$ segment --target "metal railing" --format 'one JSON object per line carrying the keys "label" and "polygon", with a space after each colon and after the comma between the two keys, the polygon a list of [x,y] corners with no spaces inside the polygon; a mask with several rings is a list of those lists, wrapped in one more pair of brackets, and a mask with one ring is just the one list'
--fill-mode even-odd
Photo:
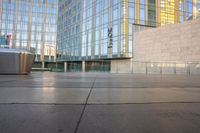
{"label": "metal railing", "polygon": [[137,73],[154,74],[172,74],[179,75],[177,74],[192,75],[200,75],[200,63],[198,62],[185,62],[181,63],[167,62],[133,62],[132,65],[132,73]]}

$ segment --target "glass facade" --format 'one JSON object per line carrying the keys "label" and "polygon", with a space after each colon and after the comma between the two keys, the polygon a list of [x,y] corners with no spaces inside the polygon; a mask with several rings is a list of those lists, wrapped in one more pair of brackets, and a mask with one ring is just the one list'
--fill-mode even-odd
{"label": "glass facade", "polygon": [[200,11],[200,0],[197,0],[197,11]]}
{"label": "glass facade", "polygon": [[178,23],[184,21],[189,17],[194,16],[194,5],[198,5],[199,1],[193,0],[59,0],[58,18],[57,47],[58,61],[72,61],[109,59],[126,58],[132,58],[134,49],[133,40],[133,31],[137,31],[134,29],[139,26],[144,27],[155,27],[170,24]]}
{"label": "glass facade", "polygon": [[161,25],[163,25],[170,24],[175,22],[175,0],[161,0],[160,7],[161,7],[160,9],[161,21]]}
{"label": "glass facade", "polygon": [[7,35],[11,36],[10,44],[10,48],[11,47],[19,49],[27,49],[29,50],[34,49],[36,56],[36,61],[54,61],[56,58],[56,48],[57,14],[57,8],[58,4],[57,0],[0,0],[0,36],[7,36]]}

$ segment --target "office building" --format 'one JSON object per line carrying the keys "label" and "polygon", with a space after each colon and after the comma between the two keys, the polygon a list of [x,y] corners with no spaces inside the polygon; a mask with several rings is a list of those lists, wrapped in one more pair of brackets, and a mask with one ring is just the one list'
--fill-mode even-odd
{"label": "office building", "polygon": [[35,62],[39,62],[39,67],[44,67],[45,62],[55,62],[56,60],[56,42],[57,20],[57,8],[58,4],[57,0],[0,0],[0,36],[2,37],[6,36],[10,36],[10,44],[9,42],[10,47],[18,49],[23,49],[30,50],[35,53]]}
{"label": "office building", "polygon": [[110,71],[112,62],[124,59],[124,60],[129,59],[134,60],[134,38],[133,33],[142,30],[166,25],[171,24],[179,23],[188,20],[189,18],[196,19],[198,10],[200,7],[200,0],[59,0],[58,15],[57,50],[58,57],[58,61],[65,63],[65,69],[82,70],[88,71],[92,70],[97,71]]}

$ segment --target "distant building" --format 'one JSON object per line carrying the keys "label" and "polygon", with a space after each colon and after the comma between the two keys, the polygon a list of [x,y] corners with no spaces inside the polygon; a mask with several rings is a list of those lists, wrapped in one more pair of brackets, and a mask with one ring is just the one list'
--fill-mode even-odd
{"label": "distant building", "polygon": [[43,65],[45,61],[46,62],[52,62],[56,61],[56,48],[57,14],[57,8],[58,0],[0,0],[0,35],[3,36],[11,35],[10,42],[10,46],[14,48],[21,49],[27,49],[29,50],[34,48],[36,56],[35,61],[42,62]]}
{"label": "distant building", "polygon": [[170,24],[180,23],[187,20],[192,15],[192,19],[196,19],[197,15],[197,9],[200,8],[200,0],[59,0],[58,18],[57,47],[58,61],[66,64],[64,68],[83,71],[110,71],[112,66],[112,62],[124,59],[129,59],[134,60],[134,47],[135,47],[133,34],[134,32],[149,28],[159,27]]}

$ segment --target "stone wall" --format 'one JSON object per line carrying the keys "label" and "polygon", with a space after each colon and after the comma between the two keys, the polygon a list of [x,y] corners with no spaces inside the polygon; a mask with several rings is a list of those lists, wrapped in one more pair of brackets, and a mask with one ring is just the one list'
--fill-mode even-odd
{"label": "stone wall", "polygon": [[157,28],[153,29],[149,29],[144,31],[134,33],[134,60],[136,61],[161,62],[177,62],[181,63],[188,62],[200,62],[200,20],[192,20],[180,24],[176,24]]}
{"label": "stone wall", "polygon": [[180,24],[176,24],[157,28],[150,29],[142,31],[136,32],[134,34],[134,42],[133,46],[134,50],[134,58],[133,59],[115,60],[111,60],[111,73],[134,73],[157,74],[180,74],[191,75],[200,74],[200,20],[192,20]]}

